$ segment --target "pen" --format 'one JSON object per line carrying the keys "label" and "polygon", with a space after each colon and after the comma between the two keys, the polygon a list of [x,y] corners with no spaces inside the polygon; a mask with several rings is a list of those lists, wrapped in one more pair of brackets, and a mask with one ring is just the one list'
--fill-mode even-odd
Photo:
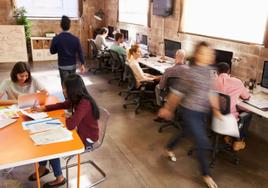
{"label": "pen", "polygon": [[35,107],[36,101],[36,99],[33,105],[33,109]]}
{"label": "pen", "polygon": [[51,124],[60,125],[62,123],[58,123],[48,122],[45,124]]}

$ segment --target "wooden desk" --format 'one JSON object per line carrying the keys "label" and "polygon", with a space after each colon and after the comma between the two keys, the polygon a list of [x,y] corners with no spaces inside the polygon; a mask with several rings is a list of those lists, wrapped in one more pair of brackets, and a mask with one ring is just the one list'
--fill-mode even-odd
{"label": "wooden desk", "polygon": [[164,70],[175,65],[175,59],[165,57],[167,58],[165,59],[167,59],[165,63],[161,63],[158,61],[162,61],[161,56],[155,56],[157,57],[141,58],[138,59],[139,63],[143,64],[149,67],[159,71],[159,72],[163,74],[166,71]]}
{"label": "wooden desk", "polygon": [[[30,121],[31,119],[20,112],[17,113],[21,116],[16,122],[0,130],[0,146],[1,156],[0,165],[0,169],[3,169],[28,164],[35,163],[36,168],[36,172],[38,172],[37,166],[37,162],[51,159],[75,154],[79,154],[78,159],[80,163],[80,155],[84,150],[84,146],[80,138],[75,130],[72,130],[73,134],[73,140],[69,141],[50,144],[38,146],[37,147],[29,136],[30,135],[28,130],[23,130],[21,122],[26,121]],[[65,124],[65,118],[61,117],[65,110],[56,110],[46,113],[52,118],[60,118],[61,122]],[[53,104],[58,101],[57,97],[48,97],[46,104]],[[38,187],[40,187],[39,177],[37,180]],[[80,174],[80,165],[78,165],[78,173]],[[78,177],[78,188],[79,186],[79,178],[80,175]],[[39,176],[37,173],[37,178]]]}
{"label": "wooden desk", "polygon": [[[238,101],[237,106],[243,110],[245,109],[263,117],[268,118],[268,112],[266,111],[261,110],[257,108],[242,101]],[[251,95],[251,99],[255,99],[261,101],[268,101],[268,94],[263,92],[258,93],[260,94],[249,94]]]}

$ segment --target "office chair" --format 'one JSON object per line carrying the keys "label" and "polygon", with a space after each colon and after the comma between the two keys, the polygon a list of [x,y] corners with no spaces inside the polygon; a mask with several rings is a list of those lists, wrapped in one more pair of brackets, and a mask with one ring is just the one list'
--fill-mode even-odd
{"label": "office chair", "polygon": [[140,89],[136,89],[136,80],[132,71],[129,65],[125,65],[126,69],[126,70],[128,73],[128,79],[129,87],[128,96],[131,94],[139,94],[139,98],[138,99],[134,99],[134,102],[128,103],[123,104],[123,108],[125,108],[126,109],[128,105],[136,105],[135,110],[135,114],[138,114],[138,109],[144,104],[150,104],[152,105],[147,107],[150,107],[152,111],[155,111],[154,104],[152,101],[145,100],[144,97],[145,94],[155,94],[155,92],[150,90],[146,90],[146,84],[151,83],[155,83],[152,81],[140,81],[141,85]]}
{"label": "office chair", "polygon": [[[98,150],[101,146],[104,140],[105,135],[108,121],[110,114],[106,109],[100,106],[99,105],[100,115],[100,119],[98,120],[99,130],[99,140],[89,147],[82,153],[80,154],[83,154],[91,152]],[[87,163],[91,164],[103,177],[102,179],[92,184],[87,186],[87,188],[92,187],[106,180],[107,176],[104,171],[91,160],[89,160],[81,162],[81,165]],[[68,165],[69,161],[76,155],[72,155],[65,158],[67,160],[66,162],[66,166],[61,169],[66,169],[67,187],[68,188],[69,184],[68,177],[69,179],[69,168],[79,165],[77,163]]]}
{"label": "office chair", "polygon": [[[174,82],[178,82],[179,78],[180,77],[169,77],[167,80],[167,85],[165,89],[166,90],[160,90],[160,96],[161,104],[161,108],[164,105],[165,99],[168,94],[170,90],[169,88]],[[179,109],[178,108],[175,112],[175,116],[174,120],[172,120],[166,124],[160,126],[158,130],[159,133],[161,133],[163,128],[170,126],[173,126],[180,129],[181,131],[182,129],[182,128],[179,123],[179,119],[180,119],[179,115],[179,111],[178,111]]]}
{"label": "office chair", "polygon": [[110,70],[112,69],[109,67],[103,66],[102,68],[102,63],[105,63],[105,60],[107,60],[111,57],[103,57],[103,55],[105,51],[101,51],[101,54],[98,53],[98,50],[95,43],[93,39],[90,39],[89,41],[92,47],[92,54],[91,59],[94,60],[98,60],[99,62],[99,67],[91,68],[90,67],[88,71],[90,72],[92,69],[96,69],[93,71],[93,75],[94,74],[97,72],[95,71],[104,70],[106,69],[106,73],[108,73],[109,69]]}
{"label": "office chair", "polygon": [[[234,154],[229,150],[231,150],[231,146],[230,145],[225,143],[219,145],[219,136],[221,136],[221,134],[214,132],[214,138],[212,146],[212,150],[213,154],[212,156],[212,160],[210,164],[210,168],[213,168],[215,164],[216,156],[219,152],[222,152],[234,158],[235,160],[235,162],[233,163],[238,164],[239,162],[239,158]],[[229,114],[230,112],[231,99],[230,96],[222,93],[220,93],[218,91],[219,97],[220,110],[223,115]],[[192,148],[192,149],[188,151],[188,155],[191,155],[193,152],[194,151],[199,149],[197,148]],[[213,129],[212,130],[213,132]]]}
{"label": "office chair", "polygon": [[[109,52],[111,56],[112,60],[112,61],[111,65],[113,74],[113,78],[108,81],[108,83],[111,83],[112,80],[119,80],[118,82],[118,86],[120,86],[120,84],[123,80],[123,76],[125,63],[126,57],[124,54],[123,58],[124,60],[123,64],[120,58],[118,52],[115,51],[110,49]],[[118,72],[120,73],[120,77],[116,76],[117,71]]]}

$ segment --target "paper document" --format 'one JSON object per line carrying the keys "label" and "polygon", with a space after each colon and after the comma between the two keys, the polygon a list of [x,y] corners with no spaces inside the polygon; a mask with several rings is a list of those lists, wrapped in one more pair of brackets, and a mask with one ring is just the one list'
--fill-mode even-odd
{"label": "paper document", "polygon": [[212,127],[211,127],[213,131],[220,134],[234,137],[239,138],[240,136],[239,130],[238,127],[237,121],[234,115],[230,114],[228,114],[223,116],[223,120],[221,120],[213,116],[212,123]]}
{"label": "paper document", "polygon": [[41,145],[58,142],[63,141],[70,140],[74,139],[72,137],[72,132],[67,130],[66,128],[61,128],[54,129],[46,132],[34,134],[35,135],[30,135],[30,137],[34,142],[37,145]]}
{"label": "paper document", "polygon": [[17,121],[16,119],[3,119],[5,120],[0,120],[0,129],[5,127]]}
{"label": "paper document", "polygon": [[46,119],[36,120],[30,121],[22,122],[23,130],[28,130],[30,125],[37,124],[49,121],[52,121],[57,119],[59,118],[54,119],[50,118],[44,118]]}
{"label": "paper document", "polygon": [[257,108],[261,108],[260,109],[264,108],[268,108],[268,101],[262,101],[251,99],[247,101],[244,101],[244,102],[249,104]]}
{"label": "paper document", "polygon": [[18,118],[19,116],[15,110],[4,109],[0,111],[0,120],[8,119],[13,118]]}
{"label": "paper document", "polygon": [[35,120],[42,119],[48,117],[47,113],[43,112],[33,113],[29,113],[23,110],[21,110],[22,113],[27,116]]}
{"label": "paper document", "polygon": [[33,133],[45,131],[53,129],[60,127],[63,127],[64,126],[59,119],[51,119],[51,121],[43,121],[39,123],[29,125],[28,128],[31,134],[32,133]]}

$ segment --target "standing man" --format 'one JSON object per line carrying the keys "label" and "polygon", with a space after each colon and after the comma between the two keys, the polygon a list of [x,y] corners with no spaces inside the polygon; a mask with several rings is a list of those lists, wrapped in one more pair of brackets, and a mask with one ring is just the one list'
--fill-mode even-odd
{"label": "standing man", "polygon": [[69,30],[70,28],[70,19],[66,16],[62,16],[61,23],[61,27],[63,31],[58,35],[53,38],[50,48],[50,54],[54,54],[58,53],[58,66],[61,80],[61,84],[63,84],[64,79],[70,74],[75,73],[77,68],[76,53],[80,56],[79,57],[81,64],[81,73],[82,75],[85,71],[84,65],[85,63],[84,57],[81,45],[79,40],[77,36],[72,35]]}
{"label": "standing man", "polygon": [[122,63],[122,65],[126,65],[125,64],[122,54],[126,55],[126,48],[125,46],[121,47],[120,44],[123,43],[124,35],[121,33],[116,33],[115,36],[115,42],[111,45],[110,49],[116,51],[119,55],[120,59]]}
{"label": "standing man", "polygon": [[[213,78],[214,84],[214,90],[229,95],[231,99],[231,113],[236,117],[237,121],[239,121],[239,117],[238,119],[239,114],[236,109],[236,105],[239,97],[240,97],[245,100],[249,99],[251,97],[250,96],[247,90],[244,86],[241,80],[231,77],[229,77],[230,69],[229,65],[226,62],[222,62],[218,64],[218,76],[217,78]],[[234,151],[238,151],[245,148],[245,144],[246,145],[244,140],[247,136],[248,130],[252,116],[251,113],[249,116],[245,117],[243,125],[241,129],[240,130],[240,138],[237,138],[232,144],[231,139],[231,137],[227,136],[224,139],[226,143],[232,145],[233,149]]]}

